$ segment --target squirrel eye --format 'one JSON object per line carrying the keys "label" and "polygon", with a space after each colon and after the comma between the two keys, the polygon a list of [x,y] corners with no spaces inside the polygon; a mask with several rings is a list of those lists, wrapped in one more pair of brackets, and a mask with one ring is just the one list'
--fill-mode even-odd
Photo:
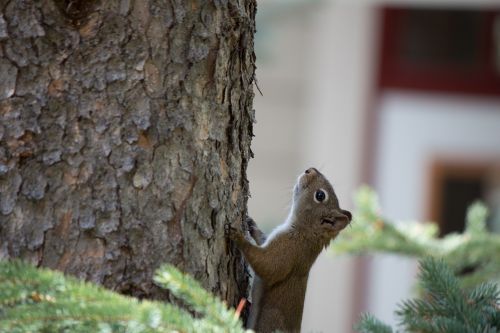
{"label": "squirrel eye", "polygon": [[323,189],[319,189],[315,192],[314,197],[314,201],[318,203],[322,202],[327,200],[327,194]]}

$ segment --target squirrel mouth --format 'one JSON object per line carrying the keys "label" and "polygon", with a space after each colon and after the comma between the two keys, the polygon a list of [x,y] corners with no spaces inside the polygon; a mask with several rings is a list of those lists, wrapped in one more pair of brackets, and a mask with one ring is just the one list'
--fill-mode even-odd
{"label": "squirrel mouth", "polygon": [[334,220],[336,219],[322,218],[321,223],[322,224],[329,224],[333,226],[334,226],[336,221]]}

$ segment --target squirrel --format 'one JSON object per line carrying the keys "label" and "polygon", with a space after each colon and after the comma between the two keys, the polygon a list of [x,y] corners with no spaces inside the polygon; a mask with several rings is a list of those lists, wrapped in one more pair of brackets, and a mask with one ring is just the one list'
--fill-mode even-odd
{"label": "squirrel", "polygon": [[247,218],[250,236],[255,240],[255,244],[247,239],[241,229],[234,227],[230,224],[225,224],[225,232],[229,239],[233,241],[242,252],[255,273],[254,282],[252,288],[252,304],[247,324],[248,328],[264,333],[277,331],[290,332],[299,332],[301,327],[303,308],[309,272],[311,267],[320,253],[352,220],[352,214],[348,211],[340,208],[338,199],[330,182],[316,168],[309,168],[299,176],[293,190],[293,198],[291,210],[285,222],[272,231],[267,238],[251,218]]}

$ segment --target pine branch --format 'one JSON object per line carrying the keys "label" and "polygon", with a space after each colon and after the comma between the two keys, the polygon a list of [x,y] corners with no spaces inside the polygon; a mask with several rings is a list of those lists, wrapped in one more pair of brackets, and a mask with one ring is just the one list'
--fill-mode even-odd
{"label": "pine branch", "polygon": [[197,313],[204,315],[207,322],[214,326],[222,326],[227,327],[234,331],[241,329],[241,323],[233,310],[228,309],[226,305],[219,299],[215,297],[204,289],[198,282],[189,276],[182,273],[174,267],[170,265],[164,265],[158,271],[155,277],[155,282],[165,289],[169,289],[174,295],[190,304]]}
{"label": "pine branch", "polygon": [[[437,260],[429,257],[420,262],[419,282],[423,291],[422,298],[408,300],[403,302],[396,313],[400,320],[400,325],[404,332],[433,333],[438,332],[457,333],[500,332],[500,292],[496,285],[489,283],[481,284],[468,293],[460,287],[460,282],[443,260]],[[356,327],[359,332],[364,333],[392,332],[391,328],[369,315],[365,315]]]}
{"label": "pine branch", "polygon": [[393,331],[391,327],[381,322],[381,321],[369,314],[363,314],[359,323],[355,326],[355,330],[356,330],[361,333],[392,333]]}
{"label": "pine branch", "polygon": [[438,239],[439,230],[436,224],[432,223],[406,222],[397,222],[393,223],[385,219],[381,215],[377,197],[373,190],[367,187],[362,187],[357,193],[355,198],[357,209],[351,227],[342,233],[332,244],[331,249],[337,253],[370,254],[377,252],[393,253],[418,258],[429,256],[441,258],[452,268],[453,272],[461,274],[461,285],[471,287],[485,281],[500,281],[500,256],[494,254],[500,253],[500,235],[487,232],[486,227],[486,218],[488,214],[486,207],[480,203],[476,203],[469,207],[466,224],[466,230],[460,234],[454,233]]}
{"label": "pine branch", "polygon": [[228,309],[223,303],[208,293],[193,279],[181,273],[172,266],[165,266],[158,271],[159,281],[168,276],[169,281],[164,283],[172,292],[185,301],[204,317],[196,318],[186,311],[170,304],[164,304],[159,302],[143,301],[120,295],[100,287],[45,269],[38,269],[25,263],[0,261],[0,332],[134,332],[245,332],[233,310]]}
{"label": "pine branch", "polygon": [[396,313],[401,319],[401,323],[410,332],[488,332],[495,329],[495,321],[499,314],[498,305],[500,301],[499,292],[496,286],[492,284],[481,284],[469,293],[461,289],[458,278],[454,276],[450,268],[441,260],[428,258],[421,262],[419,279],[423,292],[423,298],[404,302]]}

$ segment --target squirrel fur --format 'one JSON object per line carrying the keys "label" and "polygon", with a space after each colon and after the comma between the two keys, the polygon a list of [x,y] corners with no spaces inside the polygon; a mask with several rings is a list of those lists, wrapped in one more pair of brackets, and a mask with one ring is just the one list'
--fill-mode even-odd
{"label": "squirrel fur", "polygon": [[300,330],[308,277],[311,267],[322,250],[350,223],[352,216],[350,212],[340,208],[338,200],[330,182],[316,168],[308,168],[298,179],[293,191],[293,202],[288,218],[267,237],[258,228],[253,219],[247,218],[250,236],[254,239],[256,244],[247,239],[241,229],[228,224],[225,228],[227,235],[243,253],[255,273],[254,281],[252,289],[252,305],[247,323],[247,327],[259,332],[273,332],[277,330],[285,332],[299,332]]}

